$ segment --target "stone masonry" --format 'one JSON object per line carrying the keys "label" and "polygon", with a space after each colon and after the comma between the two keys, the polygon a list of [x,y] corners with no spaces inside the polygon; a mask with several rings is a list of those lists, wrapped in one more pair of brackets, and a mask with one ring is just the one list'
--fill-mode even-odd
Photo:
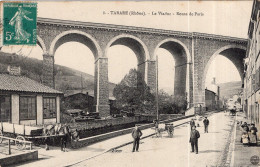
{"label": "stone masonry", "polygon": [[176,62],[175,89],[176,95],[186,95],[190,106],[201,104],[205,106],[205,77],[208,67],[215,55],[221,54],[229,59],[235,64],[239,71],[243,71],[243,59],[245,55],[247,40],[238,38],[208,34],[180,32],[175,31],[136,27],[83,22],[42,18],[38,18],[37,23],[38,39],[38,43],[44,51],[43,60],[43,83],[54,88],[54,68],[55,52],[59,46],[64,43],[74,41],[87,45],[93,53],[95,58],[95,84],[94,91],[96,112],[99,112],[101,116],[108,116],[110,112],[109,107],[108,82],[108,68],[107,51],[110,46],[119,44],[124,45],[133,50],[137,57],[138,63],[138,70],[141,75],[138,82],[146,82],[152,91],[156,91],[156,52],[158,48],[163,48],[168,50],[173,56]]}

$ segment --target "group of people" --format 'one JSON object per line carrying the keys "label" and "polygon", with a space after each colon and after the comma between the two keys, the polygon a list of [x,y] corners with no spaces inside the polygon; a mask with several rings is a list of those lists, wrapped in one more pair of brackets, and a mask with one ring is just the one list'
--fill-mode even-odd
{"label": "group of people", "polygon": [[[198,139],[200,138],[200,134],[198,130],[196,130],[196,124],[194,120],[195,119],[191,119],[190,124],[191,130],[190,134],[190,138],[189,142],[191,143],[192,152],[196,151],[196,154],[198,154]],[[139,147],[139,142],[142,135],[142,133],[140,129],[137,124],[136,125],[132,132],[132,136],[134,141],[133,142],[133,147],[132,152],[133,152],[137,151],[138,153]],[[204,127],[204,132],[207,133],[208,133],[208,131],[209,121],[206,116],[204,120],[203,119]],[[158,121],[155,121],[155,130],[157,135],[158,127],[159,129],[159,125]],[[173,124],[169,124],[171,125],[168,128],[168,129],[173,131]]]}
{"label": "group of people", "polygon": [[248,146],[256,146],[257,144],[257,132],[258,132],[257,128],[256,128],[254,123],[250,124],[252,125],[246,123],[245,121],[242,125],[242,121],[241,123],[242,134],[241,139],[241,143],[243,143],[243,145]]}
{"label": "group of people", "polygon": [[[191,152],[197,151],[196,152],[197,155],[198,153],[198,139],[200,138],[200,134],[198,130],[196,130],[196,124],[194,120],[195,119],[191,119],[190,124],[191,131],[190,134],[190,138],[189,142],[191,143],[191,147],[192,151]],[[203,119],[204,128],[204,132],[207,133],[208,133],[209,120],[208,120],[206,116],[204,120]]]}

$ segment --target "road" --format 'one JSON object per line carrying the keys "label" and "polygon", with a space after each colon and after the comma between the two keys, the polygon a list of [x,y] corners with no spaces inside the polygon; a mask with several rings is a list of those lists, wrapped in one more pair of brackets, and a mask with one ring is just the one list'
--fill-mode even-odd
{"label": "road", "polygon": [[[176,128],[175,129],[173,138],[168,138],[166,133],[163,134],[162,138],[149,137],[141,141],[140,148],[139,152],[131,153],[132,145],[128,145],[120,148],[115,152],[110,152],[103,154],[99,156],[80,163],[73,166],[85,166],[92,167],[96,166],[103,167],[116,167],[120,166],[133,167],[145,167],[147,166],[152,167],[187,166],[191,167],[194,166],[214,166],[222,164],[226,161],[230,139],[230,135],[234,125],[234,117],[228,116],[228,114],[222,112],[212,114],[209,118],[210,124],[209,129],[209,133],[205,133],[201,121],[200,124],[201,126],[196,129],[200,132],[201,136],[199,140],[199,154],[195,154],[190,152],[190,147],[189,138],[190,128],[188,124],[186,124]],[[117,144],[115,141],[115,145]]]}

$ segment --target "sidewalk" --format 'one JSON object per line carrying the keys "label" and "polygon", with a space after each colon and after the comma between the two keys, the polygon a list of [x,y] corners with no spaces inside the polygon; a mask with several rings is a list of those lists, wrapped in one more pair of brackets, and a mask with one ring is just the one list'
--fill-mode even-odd
{"label": "sidewalk", "polygon": [[[100,142],[78,149],[74,150],[72,149],[67,152],[61,152],[59,147],[50,147],[50,148],[49,152],[42,148],[38,148],[39,156],[39,160],[22,164],[16,165],[17,166],[35,167],[35,166],[39,167],[52,166],[58,167],[56,166],[68,166],[73,165],[92,158],[98,156],[116,148],[121,147],[130,143],[132,143],[132,138],[130,134],[120,136],[116,137]],[[143,130],[143,137],[141,138],[145,138],[153,135],[155,131],[153,130],[155,129],[148,128],[150,129]],[[176,126],[189,122],[191,118],[192,117],[180,120],[174,122],[174,126]],[[164,124],[160,124],[160,128],[164,128]]]}
{"label": "sidewalk", "polygon": [[[250,161],[251,157],[256,155],[256,156],[260,157],[260,153],[259,136],[258,139],[258,146],[253,146],[247,147],[243,146],[243,145],[240,141],[242,133],[242,132],[239,125],[238,124],[236,128],[235,141],[232,156],[232,161],[231,165],[234,166],[242,166],[253,167],[258,166],[260,165],[260,161],[258,164],[259,165],[253,165]],[[237,120],[235,121],[241,121],[245,122],[250,123],[249,121],[244,118],[244,114],[242,113],[238,113],[237,116]],[[259,130],[258,128],[258,132],[259,134]]]}

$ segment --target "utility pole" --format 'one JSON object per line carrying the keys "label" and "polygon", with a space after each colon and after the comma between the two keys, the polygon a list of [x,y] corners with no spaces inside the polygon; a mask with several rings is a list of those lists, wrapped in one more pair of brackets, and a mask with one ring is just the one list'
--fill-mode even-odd
{"label": "utility pole", "polygon": [[159,105],[158,90],[158,85],[159,87],[158,80],[158,55],[156,55],[156,104],[157,118],[159,124]]}
{"label": "utility pole", "polygon": [[81,75],[81,93],[83,93],[83,83],[82,72]]}

